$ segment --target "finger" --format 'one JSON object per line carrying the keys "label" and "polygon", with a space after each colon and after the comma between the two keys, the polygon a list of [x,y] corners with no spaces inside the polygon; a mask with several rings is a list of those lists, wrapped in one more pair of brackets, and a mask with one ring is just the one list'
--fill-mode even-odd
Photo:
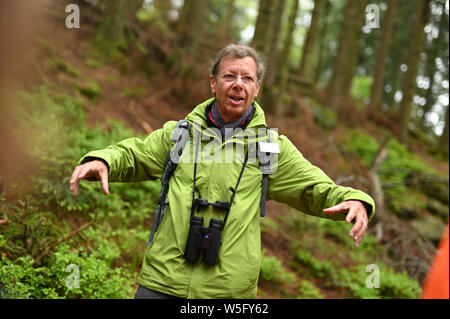
{"label": "finger", "polygon": [[365,219],[362,223],[362,225],[358,232],[357,232],[355,236],[355,240],[360,241],[361,241],[368,227],[367,226],[367,222]]}
{"label": "finger", "polygon": [[74,170],[71,177],[69,185],[70,185],[70,189],[73,195],[73,196],[77,196],[78,190],[78,185],[80,181],[79,177],[78,179],[79,172],[81,168],[80,166],[77,166]]}
{"label": "finger", "polygon": [[354,210],[350,210],[346,216],[345,220],[347,223],[351,223],[356,216],[356,212]]}
{"label": "finger", "polygon": [[106,170],[102,170],[99,172],[99,176],[103,193],[106,195],[110,194],[109,193],[108,176],[108,172]]}
{"label": "finger", "polygon": [[349,213],[346,218],[346,221],[349,222],[355,219],[354,226],[351,231],[350,233],[353,234],[357,234],[363,228],[366,217],[365,213],[357,209],[352,209]]}
{"label": "finger", "polygon": [[362,240],[362,237],[358,237],[355,241],[355,245],[357,248]]}
{"label": "finger", "polygon": [[342,212],[347,212],[349,208],[345,202],[343,202],[341,203],[336,205],[325,209],[323,211],[324,214],[332,214]]}
{"label": "finger", "polygon": [[364,236],[365,231],[364,233],[363,231],[363,233],[356,236],[355,241],[355,246],[358,246],[362,240]]}
{"label": "finger", "polygon": [[356,218],[356,222],[352,230],[353,233],[357,234],[361,232],[366,230],[367,226],[367,222],[366,218],[357,216]]}
{"label": "finger", "polygon": [[76,169],[75,169],[70,183],[72,192],[74,196],[76,196],[78,192],[78,186],[81,180],[90,176],[90,169],[83,165],[79,166],[78,165]]}
{"label": "finger", "polygon": [[368,222],[366,218],[362,217],[361,218],[357,218],[357,221],[355,225],[351,231],[350,234],[353,238],[355,240],[355,244],[357,247],[361,241],[367,229]]}

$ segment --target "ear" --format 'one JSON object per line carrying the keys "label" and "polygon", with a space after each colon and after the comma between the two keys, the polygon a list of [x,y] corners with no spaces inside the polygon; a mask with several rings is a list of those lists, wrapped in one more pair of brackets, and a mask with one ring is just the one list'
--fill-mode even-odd
{"label": "ear", "polygon": [[261,85],[261,81],[258,81],[256,85],[256,88],[253,99],[256,99],[257,96]]}
{"label": "ear", "polygon": [[212,93],[215,95],[216,91],[215,84],[216,86],[216,82],[215,79],[213,75],[210,75],[210,85]]}

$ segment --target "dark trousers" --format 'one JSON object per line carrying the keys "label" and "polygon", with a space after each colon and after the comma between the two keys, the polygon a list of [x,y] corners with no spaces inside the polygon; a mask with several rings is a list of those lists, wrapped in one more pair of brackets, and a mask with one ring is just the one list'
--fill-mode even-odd
{"label": "dark trousers", "polygon": [[180,298],[153,290],[146,288],[142,286],[139,286],[134,297],[134,299],[180,299]]}

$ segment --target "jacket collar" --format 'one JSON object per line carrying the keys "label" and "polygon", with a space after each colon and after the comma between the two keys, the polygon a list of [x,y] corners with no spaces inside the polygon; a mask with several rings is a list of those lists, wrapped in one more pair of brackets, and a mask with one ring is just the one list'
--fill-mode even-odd
{"label": "jacket collar", "polygon": [[[186,116],[186,120],[191,123],[195,121],[200,121],[203,128],[207,128],[210,127],[207,119],[205,115],[205,109],[209,106],[215,101],[215,97],[207,100],[198,105]],[[257,128],[258,127],[266,127],[266,124],[264,112],[258,103],[254,100],[253,104],[255,111],[251,120],[248,124],[247,128],[253,127]]]}

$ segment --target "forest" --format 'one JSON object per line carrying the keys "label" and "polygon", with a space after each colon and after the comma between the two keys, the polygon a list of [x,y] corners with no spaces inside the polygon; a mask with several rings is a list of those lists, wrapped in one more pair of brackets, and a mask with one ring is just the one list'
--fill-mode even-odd
{"label": "forest", "polygon": [[[420,299],[424,282],[449,219],[449,0],[70,0],[3,1],[0,5],[0,221],[0,299],[132,299],[138,286],[136,280],[143,261],[161,184],[160,180],[131,183],[110,183],[109,196],[103,195],[99,182],[81,181],[77,198],[69,190],[69,179],[81,156],[130,137],[144,137],[163,126],[167,121],[183,119],[194,107],[212,96],[209,84],[210,68],[216,53],[230,42],[254,47],[263,57],[266,69],[257,100],[264,110],[267,124],[289,139],[310,162],[319,167],[338,184],[363,190],[375,199],[376,212],[360,245],[356,247],[349,236],[350,224],[311,216],[274,201],[267,201],[267,215],[260,220],[262,249],[257,299]],[[379,277],[371,276],[375,268]]]}

